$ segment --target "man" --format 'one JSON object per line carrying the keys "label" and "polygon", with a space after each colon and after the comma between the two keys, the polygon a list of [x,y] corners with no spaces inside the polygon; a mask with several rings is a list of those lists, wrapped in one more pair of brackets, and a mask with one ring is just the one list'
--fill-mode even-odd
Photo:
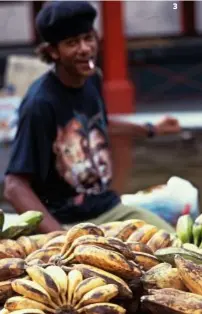
{"label": "man", "polygon": [[[42,48],[43,56],[47,61],[54,63],[54,69],[49,71],[35,82],[29,89],[22,102],[19,113],[19,124],[17,134],[13,146],[11,158],[6,172],[4,196],[19,213],[29,210],[40,210],[45,215],[40,227],[40,232],[48,232],[61,229],[66,225],[88,220],[97,223],[102,223],[112,220],[122,220],[134,218],[144,219],[148,222],[168,230],[172,230],[168,224],[149,212],[121,205],[119,196],[108,188],[111,178],[111,165],[107,129],[115,128],[118,124],[114,122],[108,122],[104,105],[99,88],[99,78],[95,70],[95,65],[97,53],[97,38],[92,26],[97,13],[87,1],[50,1],[39,13],[36,20],[37,28],[45,44]],[[159,134],[174,133],[179,131],[178,122],[172,118],[167,118],[155,126],[140,126],[123,124],[123,128],[143,137]]]}

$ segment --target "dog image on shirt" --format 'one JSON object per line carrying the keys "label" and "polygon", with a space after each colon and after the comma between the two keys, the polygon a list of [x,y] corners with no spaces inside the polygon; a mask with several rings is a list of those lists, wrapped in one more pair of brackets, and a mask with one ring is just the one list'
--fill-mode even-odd
{"label": "dog image on shirt", "polygon": [[53,149],[56,155],[56,168],[59,174],[71,185],[75,188],[77,192],[82,193],[98,193],[100,189],[100,185],[101,183],[99,175],[95,167],[92,159],[90,150],[88,137],[84,130],[82,123],[76,119],[72,119],[64,128],[58,128],[57,136],[53,146]]}

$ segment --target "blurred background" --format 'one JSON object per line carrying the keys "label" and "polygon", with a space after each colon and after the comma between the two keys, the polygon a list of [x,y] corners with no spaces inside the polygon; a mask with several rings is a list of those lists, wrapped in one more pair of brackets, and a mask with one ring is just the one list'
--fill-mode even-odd
{"label": "blurred background", "polygon": [[[104,90],[109,114],[118,119],[123,119],[140,122],[153,122],[167,114],[176,116],[184,128],[180,135],[147,140],[138,140],[121,134],[111,139],[114,162],[114,186],[121,194],[132,193],[153,186],[166,183],[169,178],[174,175],[189,180],[202,192],[202,44],[202,2],[198,1],[102,1],[91,1],[98,11],[98,17],[96,21],[96,28],[100,37],[100,52],[98,62],[104,73]],[[34,26],[34,20],[44,1],[0,1],[0,148],[0,207],[6,210],[11,210],[3,198],[3,179],[10,152],[10,145],[16,129],[17,109],[22,98],[29,84],[38,76],[47,70],[47,66],[35,59],[34,51],[39,41]]]}

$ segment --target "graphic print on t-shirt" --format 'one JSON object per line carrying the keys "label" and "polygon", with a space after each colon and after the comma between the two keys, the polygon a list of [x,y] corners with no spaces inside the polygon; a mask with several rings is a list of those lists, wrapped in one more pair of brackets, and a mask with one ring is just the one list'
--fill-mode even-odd
{"label": "graphic print on t-shirt", "polygon": [[87,119],[83,114],[79,117],[74,118],[68,122],[66,126],[57,128],[57,136],[53,146],[54,153],[56,154],[56,168],[61,177],[69,184],[74,187],[77,193],[94,194],[98,194],[107,189],[112,177],[111,159],[107,137],[103,127],[99,121],[99,117],[96,118],[96,116],[87,123]]}

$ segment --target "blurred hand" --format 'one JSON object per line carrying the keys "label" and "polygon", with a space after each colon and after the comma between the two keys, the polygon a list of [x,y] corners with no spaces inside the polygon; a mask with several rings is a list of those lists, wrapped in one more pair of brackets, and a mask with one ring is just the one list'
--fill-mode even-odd
{"label": "blurred hand", "polygon": [[174,134],[179,133],[181,130],[181,128],[177,119],[168,116],[159,121],[155,126],[155,130],[157,135],[161,135]]}

